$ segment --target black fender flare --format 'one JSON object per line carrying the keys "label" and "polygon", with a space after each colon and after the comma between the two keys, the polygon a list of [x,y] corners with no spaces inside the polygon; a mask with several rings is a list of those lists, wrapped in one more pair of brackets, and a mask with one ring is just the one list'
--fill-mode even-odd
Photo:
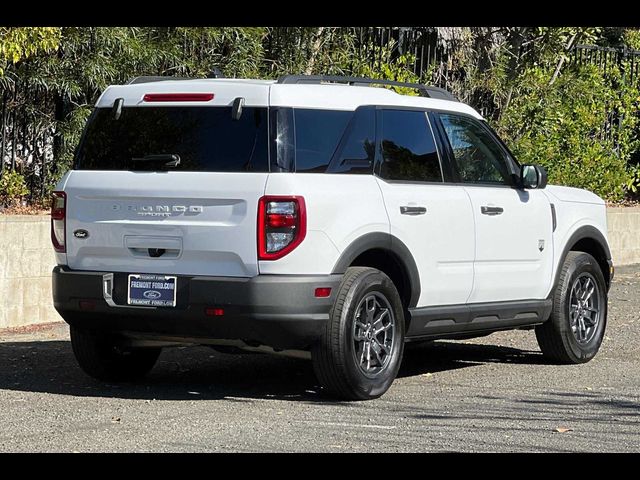
{"label": "black fender flare", "polygon": [[[596,228],[590,225],[585,225],[580,227],[573,232],[565,244],[558,265],[557,263],[551,292],[549,298],[552,298],[553,294],[558,283],[562,266],[568,254],[576,243],[584,239],[589,239],[593,240],[601,247],[609,266],[612,265],[612,257],[608,243],[603,234]],[[608,288],[612,279],[611,279],[608,270],[604,270],[603,274],[607,283]]]}
{"label": "black fender flare", "polygon": [[358,256],[367,251],[373,249],[379,249],[384,250],[392,254],[405,271],[409,277],[411,293],[408,307],[412,308],[416,306],[420,296],[421,288],[419,272],[415,261],[408,247],[400,240],[396,237],[388,233],[380,232],[372,232],[361,236],[355,240],[343,251],[332,270],[332,274],[343,274],[347,269]]}

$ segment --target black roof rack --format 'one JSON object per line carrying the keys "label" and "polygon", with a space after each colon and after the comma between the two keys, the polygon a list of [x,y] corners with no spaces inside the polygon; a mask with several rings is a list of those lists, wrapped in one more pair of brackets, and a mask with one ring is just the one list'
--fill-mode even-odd
{"label": "black roof rack", "polygon": [[341,76],[319,75],[283,75],[278,78],[277,83],[282,84],[311,84],[334,83],[342,83],[355,86],[376,85],[386,85],[400,87],[413,88],[418,90],[421,96],[452,101],[459,101],[456,97],[447,90],[437,87],[414,83],[401,82],[389,80]]}

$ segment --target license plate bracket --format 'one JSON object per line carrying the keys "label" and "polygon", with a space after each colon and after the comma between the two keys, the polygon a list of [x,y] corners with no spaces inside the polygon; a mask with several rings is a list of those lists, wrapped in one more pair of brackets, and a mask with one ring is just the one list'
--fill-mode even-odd
{"label": "license plate bracket", "polygon": [[130,274],[128,277],[128,288],[127,299],[128,305],[136,306],[159,307],[176,307],[177,276],[173,276],[150,274]]}

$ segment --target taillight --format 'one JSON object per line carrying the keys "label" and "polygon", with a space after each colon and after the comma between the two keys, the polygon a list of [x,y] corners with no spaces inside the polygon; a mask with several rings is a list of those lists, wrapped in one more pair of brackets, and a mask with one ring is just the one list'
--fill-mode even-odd
{"label": "taillight", "polygon": [[259,200],[258,211],[258,260],[275,260],[283,257],[294,249],[304,240],[306,233],[306,211],[304,198],[299,196],[264,196]]}
{"label": "taillight", "polygon": [[56,191],[52,193],[51,222],[51,238],[55,252],[64,253],[66,252],[66,236],[65,232],[66,214],[66,195],[64,192]]}

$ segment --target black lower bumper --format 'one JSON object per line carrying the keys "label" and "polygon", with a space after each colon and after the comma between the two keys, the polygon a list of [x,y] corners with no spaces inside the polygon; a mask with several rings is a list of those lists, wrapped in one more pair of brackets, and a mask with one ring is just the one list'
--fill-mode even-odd
{"label": "black lower bumper", "polygon": [[[218,339],[242,340],[251,345],[261,344],[280,349],[306,349],[321,335],[343,275],[298,276],[282,275],[259,275],[253,278],[178,276],[175,308],[127,306],[127,289],[128,273],[114,272],[73,271],[65,267],[58,266],[53,269],[52,280],[54,306],[67,323],[74,326],[125,333],[148,334],[155,337]],[[319,287],[331,287],[331,295],[326,298],[315,298],[315,289]],[[213,308],[219,315],[213,315]]]}

